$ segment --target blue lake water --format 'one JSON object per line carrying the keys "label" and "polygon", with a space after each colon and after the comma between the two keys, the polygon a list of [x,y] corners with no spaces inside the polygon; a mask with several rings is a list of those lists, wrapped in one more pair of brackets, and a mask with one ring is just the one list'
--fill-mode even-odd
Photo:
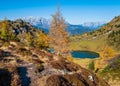
{"label": "blue lake water", "polygon": [[72,57],[77,58],[98,58],[99,56],[99,54],[95,52],[89,51],[74,51],[72,52],[71,53]]}

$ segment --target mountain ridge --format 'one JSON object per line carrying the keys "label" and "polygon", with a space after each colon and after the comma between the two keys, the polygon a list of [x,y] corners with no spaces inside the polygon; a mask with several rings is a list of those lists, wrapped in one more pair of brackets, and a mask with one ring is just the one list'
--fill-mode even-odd
{"label": "mountain ridge", "polygon": [[[82,34],[86,32],[89,32],[95,30],[100,27],[104,25],[106,23],[104,22],[92,22],[86,23],[75,25],[76,24],[71,24],[68,22],[66,22],[67,28],[66,29],[69,33],[71,35]],[[32,17],[27,17],[21,18],[23,21],[28,22],[32,25],[38,28],[44,29],[42,30],[45,31],[47,34],[49,32],[50,26],[51,22],[50,24],[51,20],[50,19],[46,19],[41,17],[40,19],[40,17],[36,18],[31,16]]]}

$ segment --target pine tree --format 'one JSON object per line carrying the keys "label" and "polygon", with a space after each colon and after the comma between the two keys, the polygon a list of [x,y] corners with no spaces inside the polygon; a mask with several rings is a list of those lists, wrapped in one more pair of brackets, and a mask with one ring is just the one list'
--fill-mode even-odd
{"label": "pine tree", "polygon": [[69,51],[68,42],[69,44],[69,35],[65,29],[66,27],[65,21],[60,12],[59,8],[58,8],[56,13],[53,15],[52,16],[52,22],[50,30],[50,38],[51,38],[50,42],[51,46],[58,55],[64,55],[68,53]]}

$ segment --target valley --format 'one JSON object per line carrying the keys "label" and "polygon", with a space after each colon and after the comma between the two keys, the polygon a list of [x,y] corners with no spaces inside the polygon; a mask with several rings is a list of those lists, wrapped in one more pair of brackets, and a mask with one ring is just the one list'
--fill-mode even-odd
{"label": "valley", "polygon": [[[87,51],[85,50],[92,51],[99,53],[99,58],[92,59],[88,58],[83,59],[81,58],[78,59],[74,58],[73,59],[74,62],[81,65],[82,66],[86,68],[89,68],[91,62],[94,62],[94,68],[96,69],[92,69],[96,72],[101,75],[107,75],[105,78],[109,78],[108,81],[111,85],[112,86],[119,86],[119,80],[117,76],[118,73],[119,75],[119,68],[117,69],[117,64],[118,66],[119,64],[119,60],[120,48],[119,50],[120,42],[120,32],[119,34],[120,28],[119,29],[120,20],[119,22],[120,16],[116,17],[104,26],[100,27],[99,29],[92,32],[84,33],[86,34],[72,36],[70,37],[71,41],[70,45],[73,51],[78,50],[80,50]],[[112,68],[114,63],[115,65],[116,63],[116,66],[113,68]],[[117,33],[115,37],[114,34],[116,33]],[[111,78],[115,77],[114,80]],[[108,73],[109,71],[110,75]],[[116,61],[115,59],[116,57]],[[113,72],[113,76],[112,74]],[[101,76],[103,77],[105,76]],[[110,42],[112,43],[109,43]],[[112,62],[109,62],[110,61]]]}
{"label": "valley", "polygon": [[[117,10],[115,4],[117,1],[113,3],[113,2],[105,0],[106,1],[93,1],[95,0],[86,1],[82,0],[72,1],[59,0],[59,2],[54,1],[44,0],[28,1],[14,1],[10,3],[2,1],[1,0],[0,11],[0,86],[119,86],[120,84],[120,23],[119,6],[117,2]],[[60,2],[62,5],[62,7],[58,4],[56,12],[52,14],[55,9],[55,4]],[[65,13],[63,15],[61,11]]]}

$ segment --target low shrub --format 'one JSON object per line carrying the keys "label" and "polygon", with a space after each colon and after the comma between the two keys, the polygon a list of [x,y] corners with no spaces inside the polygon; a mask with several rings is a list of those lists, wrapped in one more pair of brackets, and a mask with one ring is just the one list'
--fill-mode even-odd
{"label": "low shrub", "polygon": [[24,48],[19,48],[18,51],[19,54],[23,56],[31,56],[32,54],[32,52],[31,51]]}
{"label": "low shrub", "polygon": [[89,64],[89,68],[88,69],[92,70],[93,72],[95,68],[94,67],[94,61],[91,61]]}

